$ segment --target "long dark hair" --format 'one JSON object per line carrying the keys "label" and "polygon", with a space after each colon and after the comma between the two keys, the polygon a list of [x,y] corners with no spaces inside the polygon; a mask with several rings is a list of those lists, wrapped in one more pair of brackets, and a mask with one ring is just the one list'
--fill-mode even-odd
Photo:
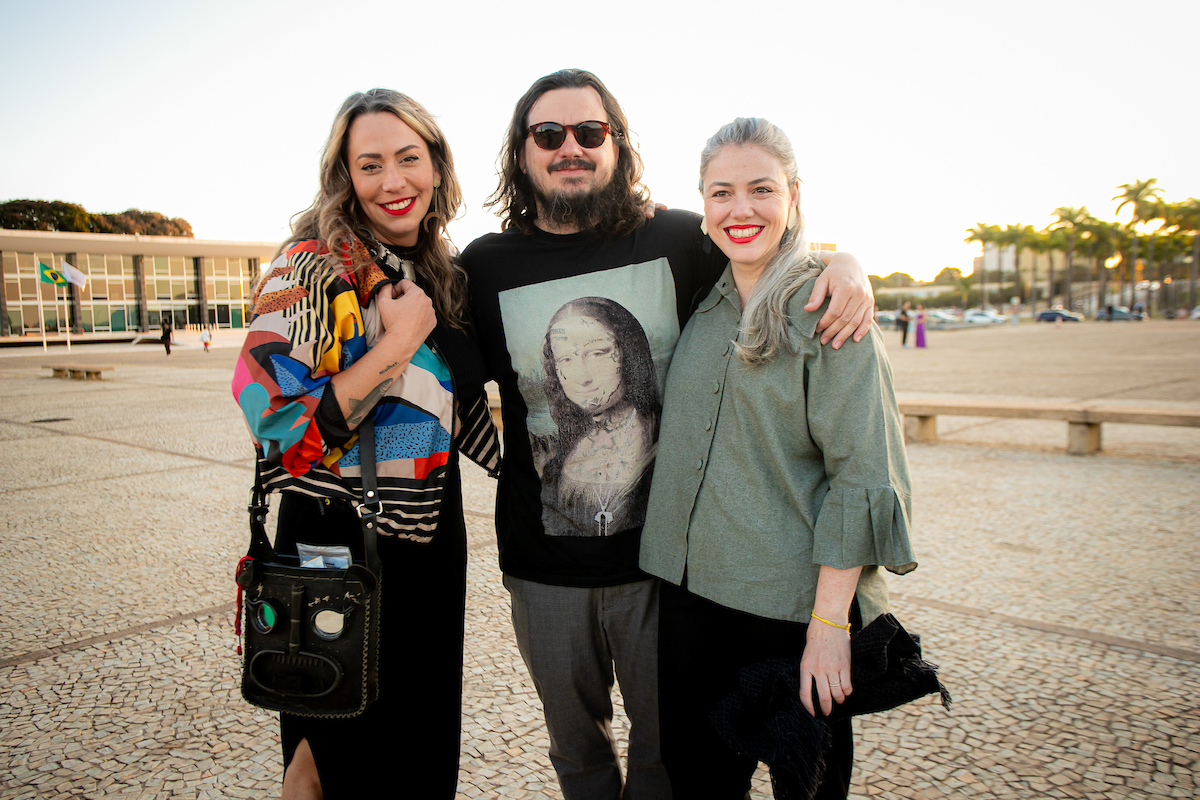
{"label": "long dark hair", "polygon": [[631,404],[650,427],[651,441],[657,441],[658,428],[661,406],[655,367],[648,339],[640,323],[628,310],[611,299],[596,297],[583,297],[562,306],[551,319],[544,339],[542,353],[546,392],[551,415],[558,428],[558,447],[560,455],[568,452],[579,439],[595,427],[592,416],[568,398],[559,378],[551,343],[551,332],[558,321],[568,316],[589,316],[600,322],[613,336],[620,353],[620,380],[625,393],[622,403]]}
{"label": "long dark hair", "polygon": [[642,182],[643,161],[630,140],[627,120],[617,100],[594,74],[581,69],[564,69],[541,78],[532,85],[517,103],[508,130],[505,143],[498,158],[499,186],[484,205],[495,209],[505,229],[511,225],[525,233],[531,233],[536,229],[537,209],[533,184],[520,167],[520,157],[528,137],[528,115],[539,98],[548,91],[569,88],[592,88],[599,94],[619,153],[612,180],[612,191],[619,201],[605,208],[605,218],[596,221],[596,229],[609,236],[618,236],[630,232],[645,223],[645,210],[648,194]]}
{"label": "long dark hair", "polygon": [[[451,256],[451,245],[444,234],[447,223],[456,216],[462,203],[462,194],[448,142],[432,114],[418,103],[400,92],[378,88],[350,95],[344,102],[335,118],[321,158],[318,193],[311,206],[292,219],[292,236],[280,247],[280,253],[300,240],[317,239],[331,252],[325,260],[326,269],[343,269],[339,255],[354,236],[371,246],[374,242],[366,217],[357,200],[347,164],[348,135],[351,126],[358,117],[375,113],[391,113],[408,125],[424,140],[441,180],[440,186],[434,189],[430,207],[421,223],[416,250],[412,259],[439,316],[450,326],[461,329],[465,315],[465,274]],[[355,270],[365,267],[371,259],[349,265]]]}

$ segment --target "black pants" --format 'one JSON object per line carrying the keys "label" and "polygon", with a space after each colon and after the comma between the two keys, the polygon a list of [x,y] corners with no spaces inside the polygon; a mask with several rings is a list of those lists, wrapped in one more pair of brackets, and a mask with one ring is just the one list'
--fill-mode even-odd
{"label": "black pants", "polygon": [[902,335],[902,346],[906,345],[907,337],[909,330],[909,322],[903,321],[898,323],[898,327]]}
{"label": "black pants", "polygon": [[[723,607],[664,581],[661,588],[659,634],[659,686],[662,759],[671,781],[674,800],[741,800],[746,796],[758,762],[733,752],[723,742],[708,719],[709,712],[735,687],[739,668],[760,661],[788,656],[797,657],[797,668],[806,643],[807,625],[761,617]],[[831,723],[834,744],[826,755],[827,769],[816,796],[820,800],[848,797],[853,761],[852,727],[849,719]]]}
{"label": "black pants", "polygon": [[[389,537],[379,538],[379,553],[384,568],[381,607],[381,696],[359,717],[347,720],[319,720],[281,714],[281,735],[285,767],[302,739],[308,739],[326,799],[378,797],[379,786],[394,787],[397,797],[453,799],[457,789],[461,722],[461,692],[466,554],[457,469],[452,466],[435,539],[427,545]],[[297,540],[313,544],[348,544],[359,556],[362,542],[358,518],[347,503],[322,501],[286,492],[280,505],[276,550],[294,553]]]}

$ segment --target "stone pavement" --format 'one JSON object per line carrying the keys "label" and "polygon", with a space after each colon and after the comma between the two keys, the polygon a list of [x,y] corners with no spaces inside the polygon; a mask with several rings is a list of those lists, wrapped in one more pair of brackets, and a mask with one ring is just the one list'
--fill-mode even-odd
{"label": "stone pavement", "polygon": [[[0,352],[0,436],[8,455],[0,465],[1,541],[10,578],[0,583],[0,798],[155,797],[212,798],[277,796],[281,770],[274,718],[240,701],[233,633],[233,567],[247,543],[244,503],[252,472],[244,428],[227,389],[237,334],[208,355],[186,346],[169,358],[150,346],[76,347],[70,358],[118,365],[101,383],[52,380],[39,364],[67,359],[65,352]],[[894,611],[922,640],[956,700],[947,714],[932,699],[857,721],[856,797],[1197,797],[1200,789],[1200,431],[1106,425],[1104,454],[1084,458],[1065,456],[1062,424],[945,419],[941,444],[911,446],[918,571],[891,581]],[[1143,403],[1200,403],[1200,324],[1164,323],[1023,327],[932,334],[928,351],[891,351],[901,391],[1069,398],[1115,397]],[[461,797],[558,798],[540,707],[512,638],[490,517],[494,487],[475,469],[464,477],[470,545]],[[753,797],[771,797],[762,770]]]}

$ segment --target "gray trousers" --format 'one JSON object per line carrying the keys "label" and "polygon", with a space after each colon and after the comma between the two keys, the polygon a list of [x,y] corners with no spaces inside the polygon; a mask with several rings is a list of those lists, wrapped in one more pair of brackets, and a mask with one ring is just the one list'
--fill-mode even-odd
{"label": "gray trousers", "polygon": [[[658,585],[655,579],[602,588],[560,587],[504,576],[504,584],[511,594],[513,623],[519,648],[542,702],[551,744],[550,754],[565,800],[667,800],[671,797],[669,781],[660,759],[657,680]],[[616,744],[611,728],[612,708],[610,691],[615,679],[619,680],[630,729],[626,780],[623,784]]]}

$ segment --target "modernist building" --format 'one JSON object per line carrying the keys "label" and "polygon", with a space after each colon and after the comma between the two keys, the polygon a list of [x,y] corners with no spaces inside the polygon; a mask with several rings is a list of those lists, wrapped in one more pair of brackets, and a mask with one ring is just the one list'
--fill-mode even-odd
{"label": "modernist building", "polygon": [[278,243],[212,241],[178,237],[5,230],[0,228],[0,336],[40,335],[43,320],[48,332],[65,330],[63,288],[39,281],[38,262],[56,268],[63,259],[87,276],[87,287],[66,286],[70,329],[75,333],[143,331],[160,328],[164,315],[177,327],[207,323],[221,328],[240,328],[248,324],[249,302],[261,266],[270,263]]}

